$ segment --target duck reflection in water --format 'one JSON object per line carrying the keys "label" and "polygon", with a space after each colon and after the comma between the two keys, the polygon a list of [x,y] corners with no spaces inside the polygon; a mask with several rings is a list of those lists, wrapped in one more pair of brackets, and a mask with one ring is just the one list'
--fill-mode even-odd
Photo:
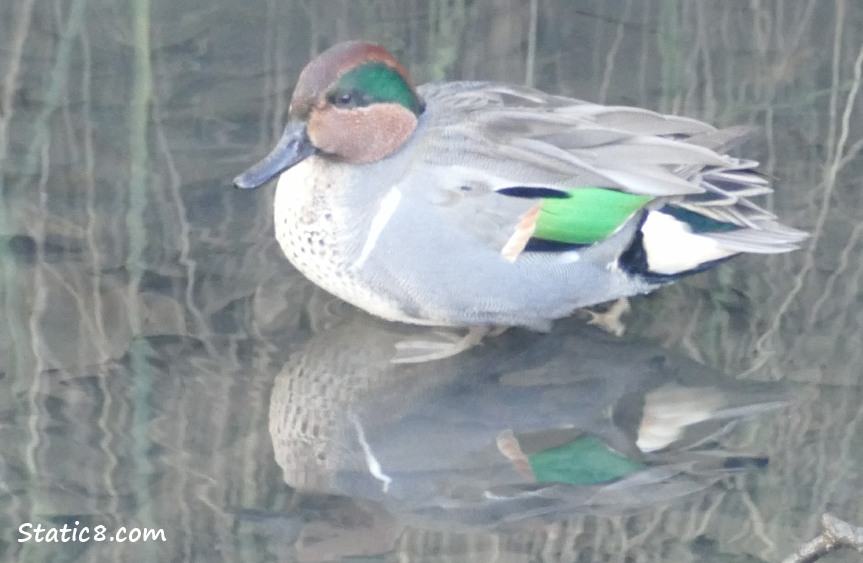
{"label": "duck reflection in water", "polygon": [[733,448],[740,422],[791,404],[793,396],[780,384],[736,381],[659,347],[615,338],[574,321],[545,336],[515,329],[457,356],[440,361],[415,364],[392,363],[398,345],[420,328],[390,324],[359,314],[312,338],[284,367],[275,380],[270,407],[270,430],[276,458],[288,486],[310,495],[344,495],[367,511],[388,513],[387,522],[436,529],[500,529],[541,524],[576,514],[616,514],[669,502],[709,487],[728,475],[761,467],[768,462],[763,452]]}

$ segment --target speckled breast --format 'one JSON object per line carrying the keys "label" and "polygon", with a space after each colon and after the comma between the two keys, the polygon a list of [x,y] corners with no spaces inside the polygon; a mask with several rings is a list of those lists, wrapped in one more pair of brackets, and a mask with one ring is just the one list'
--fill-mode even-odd
{"label": "speckled breast", "polygon": [[329,292],[371,313],[390,320],[418,322],[405,316],[395,299],[372,287],[364,280],[361,269],[355,266],[357,242],[363,233],[350,232],[349,210],[338,203],[339,191],[344,185],[345,178],[339,167],[329,166],[320,159],[312,157],[283,173],[279,179],[274,204],[274,218],[276,238],[289,261],[312,282]]}

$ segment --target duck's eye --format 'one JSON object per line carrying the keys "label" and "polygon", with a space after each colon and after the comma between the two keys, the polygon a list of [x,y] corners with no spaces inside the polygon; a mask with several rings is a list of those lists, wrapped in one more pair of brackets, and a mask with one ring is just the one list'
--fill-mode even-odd
{"label": "duck's eye", "polygon": [[340,92],[334,92],[329,96],[329,100],[332,105],[343,108],[353,107],[357,105],[358,101],[358,97],[353,91],[342,91]]}

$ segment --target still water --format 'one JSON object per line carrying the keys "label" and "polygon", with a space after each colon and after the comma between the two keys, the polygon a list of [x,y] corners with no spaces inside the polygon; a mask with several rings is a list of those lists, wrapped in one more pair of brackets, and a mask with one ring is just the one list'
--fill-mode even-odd
{"label": "still water", "polygon": [[[0,509],[0,561],[201,561],[777,561],[818,532],[822,512],[863,525],[863,425],[862,158],[863,3],[852,1],[804,1],[340,0],[171,0],[16,0],[0,4],[0,377]],[[745,257],[632,302],[621,338],[587,326],[587,313],[559,322],[549,335],[513,330],[446,361],[410,366],[389,363],[394,345],[415,330],[373,319],[314,288],[284,260],[272,237],[272,189],[239,193],[229,179],[265,154],[284,124],[290,91],[305,61],[336,41],[350,38],[380,41],[399,57],[418,82],[443,79],[499,79],[597,102],[634,105],[724,124],[759,124],[764,134],[747,147],[777,188],[766,204],[788,224],[813,233],[802,249],[789,255]],[[20,542],[26,524],[47,529],[163,530],[164,541]],[[846,551],[828,560],[856,560]]]}

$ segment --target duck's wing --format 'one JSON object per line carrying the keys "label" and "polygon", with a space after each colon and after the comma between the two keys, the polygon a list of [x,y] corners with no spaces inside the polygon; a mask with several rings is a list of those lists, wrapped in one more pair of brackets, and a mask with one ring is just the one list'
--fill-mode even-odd
{"label": "duck's wing", "polygon": [[422,174],[434,176],[430,193],[448,207],[449,216],[514,260],[529,244],[544,241],[566,245],[591,245],[603,241],[632,220],[643,220],[646,211],[675,206],[674,221],[687,223],[688,228],[721,240],[731,252],[780,252],[793,249],[806,234],[780,225],[773,215],[750,201],[749,197],[771,193],[767,180],[755,170],[757,162],[731,157],[724,152],[752,131],[748,128],[717,129],[701,121],[636,108],[604,106],[507,85],[462,82],[423,86],[420,91],[428,103],[421,132]]}

